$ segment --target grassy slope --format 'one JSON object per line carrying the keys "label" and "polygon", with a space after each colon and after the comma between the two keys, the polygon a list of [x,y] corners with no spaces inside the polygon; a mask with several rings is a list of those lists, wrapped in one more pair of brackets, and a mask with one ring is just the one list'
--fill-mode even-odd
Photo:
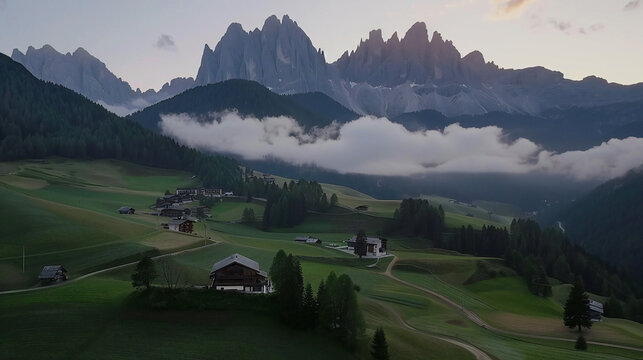
{"label": "grassy slope", "polygon": [[[447,227],[453,228],[457,228],[471,224],[474,228],[479,229],[484,225],[505,226],[512,220],[509,217],[492,214],[488,214],[488,211],[479,207],[472,208],[462,205],[452,203],[446,198],[435,196],[423,196],[421,197],[426,199],[435,206],[442,205],[446,213],[445,223]],[[365,214],[379,217],[392,218],[394,212],[399,206],[401,200],[379,200],[350,188],[342,186],[329,184],[322,184],[322,187],[327,194],[336,194],[338,198],[338,204],[343,207],[353,210],[358,206],[363,205],[368,205],[368,211],[364,211]]]}
{"label": "grassy slope", "polygon": [[[394,270],[395,275],[405,280],[430,289],[436,290],[455,301],[476,312],[492,325],[512,331],[534,334],[574,338],[577,334],[563,326],[561,319],[563,310],[562,305],[563,297],[541,298],[531,294],[523,280],[515,275],[485,280],[466,285],[462,284],[475,272],[475,263],[482,259],[476,257],[439,253],[397,252],[400,259]],[[643,325],[634,322],[620,319],[607,319],[603,322],[596,323],[586,337],[591,340],[612,342],[640,346],[643,342]],[[508,268],[506,273],[513,273]]]}
{"label": "grassy slope", "polygon": [[[173,188],[188,181],[190,177],[185,173],[153,169],[121,162],[107,161],[79,162],[54,159],[46,163],[10,163],[3,166],[11,175],[0,176],[0,196],[3,200],[0,206],[0,268],[20,276],[0,279],[0,289],[33,285],[42,267],[47,264],[64,264],[73,276],[116,263],[136,260],[143,253],[155,253],[190,246],[199,240],[195,237],[168,233],[159,229],[159,217],[142,214],[166,188]],[[125,216],[117,213],[118,207],[128,204],[138,209],[137,215]],[[26,253],[25,274],[21,273],[23,245]]]}

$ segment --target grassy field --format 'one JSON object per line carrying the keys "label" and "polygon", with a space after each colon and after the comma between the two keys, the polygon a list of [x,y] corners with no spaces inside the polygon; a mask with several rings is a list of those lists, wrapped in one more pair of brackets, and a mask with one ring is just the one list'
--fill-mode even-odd
{"label": "grassy field", "polygon": [[[77,162],[60,159],[53,159],[46,162],[27,162],[3,164],[4,175],[0,176],[0,227],[0,269],[17,276],[0,278],[0,290],[35,285],[38,274],[44,265],[64,264],[72,277],[112,265],[136,260],[143,254],[158,254],[201,244],[197,237],[167,232],[160,229],[161,218],[143,214],[164,191],[193,181],[187,173],[150,168],[112,161]],[[124,204],[138,209],[136,215],[120,215],[116,210]],[[21,272],[23,247],[25,252],[25,273]]]}
{"label": "grassy field", "polygon": [[[448,199],[443,197],[422,195],[421,197],[428,200],[432,205],[436,206],[441,205],[445,211],[445,225],[450,228],[458,228],[462,226],[472,225],[474,228],[479,229],[484,225],[492,225],[501,227],[509,224],[511,220],[510,217],[493,214],[489,214],[489,210],[484,209],[480,207],[469,207],[465,205],[453,203]],[[323,191],[330,195],[334,193],[338,196],[338,205],[347,209],[354,211],[356,207],[364,205],[368,206],[368,210],[359,212],[368,215],[385,218],[392,218],[394,212],[400,205],[401,200],[379,200],[350,188],[342,186],[329,184],[322,184]]]}
{"label": "grassy field", "polygon": [[[381,202],[347,188],[323,184],[326,191],[337,194],[343,207],[369,204],[369,214],[314,214],[296,228],[261,231],[258,227],[238,223],[244,208],[251,207],[259,218],[263,211],[263,203],[226,199],[212,208],[212,218],[197,225],[198,234],[210,236],[216,245],[171,257],[167,259],[181,276],[180,285],[208,285],[211,265],[235,252],[258,261],[262,269],[268,270],[278,249],[300,256],[305,280],[315,287],[332,271],[348,274],[360,288],[358,298],[367,326],[356,353],[348,354],[336,343],[316,333],[296,331],[283,326],[269,314],[232,311],[135,311],[123,305],[134,290],[130,284],[131,266],[57,287],[27,293],[0,295],[0,358],[21,359],[204,359],[306,358],[315,359],[368,359],[368,340],[377,326],[384,326],[393,359],[474,359],[470,352],[433,336],[441,333],[475,345],[496,359],[642,359],[643,353],[591,345],[587,352],[573,351],[571,343],[494,334],[473,324],[463,314],[427,294],[382,275],[391,259],[360,259],[323,246],[294,243],[295,235],[313,235],[326,243],[340,243],[361,227],[375,235],[398,202]],[[144,253],[157,254],[203,245],[202,237],[176,234],[159,229],[160,218],[142,213],[163,191],[194,182],[189,174],[108,161],[86,163],[56,159],[48,163],[0,163],[1,226],[0,239],[0,271],[6,275],[0,287],[9,288],[33,285],[41,265],[54,262],[65,264],[73,276],[138,258]],[[427,249],[421,241],[390,239],[390,246],[399,258],[393,274],[407,281],[437,291],[476,311],[493,326],[530,334],[569,335],[562,326],[560,298],[564,298],[565,285],[556,286],[556,297],[545,299],[530,295],[523,281],[506,268],[506,276],[469,283],[479,260],[498,270],[503,266],[497,259],[473,257],[442,250]],[[589,330],[589,339],[643,346],[643,326],[627,320],[608,319]],[[488,222],[451,211],[446,219],[453,226],[479,220],[476,227]],[[121,216],[115,212],[122,204],[138,208],[135,216]],[[27,273],[21,271],[21,246],[27,249]],[[163,286],[160,277],[155,284]]]}

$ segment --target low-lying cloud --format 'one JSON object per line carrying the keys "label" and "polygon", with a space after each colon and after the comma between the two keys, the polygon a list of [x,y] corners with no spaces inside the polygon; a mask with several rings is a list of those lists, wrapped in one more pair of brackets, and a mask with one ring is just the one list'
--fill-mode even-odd
{"label": "low-lying cloud", "polygon": [[334,123],[327,127],[306,132],[294,119],[282,116],[259,119],[252,116],[242,116],[235,112],[225,112],[210,115],[209,119],[198,119],[185,114],[161,114],[161,129],[166,134],[189,146],[204,150],[234,154],[249,160],[276,158],[297,165],[311,164],[343,173],[356,173],[374,175],[408,175],[434,173],[502,173],[520,174],[532,172],[544,172],[572,177],[580,180],[593,179],[603,180],[619,176],[643,162],[643,138],[614,139],[586,151],[573,151],[557,154],[543,149],[528,139],[520,138],[514,141],[509,141],[500,127],[490,126],[479,128],[464,128],[457,124],[448,125],[443,131],[432,130],[411,132],[385,118],[366,116],[345,124]]}

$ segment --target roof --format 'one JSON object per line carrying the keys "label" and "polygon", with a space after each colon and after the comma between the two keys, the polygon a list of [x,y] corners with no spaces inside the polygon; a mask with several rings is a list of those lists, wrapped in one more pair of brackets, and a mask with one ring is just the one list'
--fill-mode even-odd
{"label": "roof", "polygon": [[232,264],[236,263],[256,271],[263,276],[267,276],[267,273],[265,271],[261,271],[258,263],[255,261],[237,253],[235,253],[224,259],[214,264],[211,271],[211,275],[217,271]]}
{"label": "roof", "polygon": [[[376,237],[367,237],[367,244],[381,244],[382,242],[382,240],[380,238]],[[354,236],[345,242],[353,243],[356,242],[356,236]]]}
{"label": "roof", "polygon": [[127,206],[123,206],[118,210],[121,211],[127,211],[131,209],[132,210],[134,210],[134,208]]}
{"label": "roof", "polygon": [[187,208],[180,206],[174,206],[167,208],[162,210],[162,211],[165,210],[176,210],[183,211],[187,210]]}
{"label": "roof", "polygon": [[167,225],[178,225],[182,224],[186,222],[194,222],[193,220],[187,219],[173,219],[167,223],[169,224]]}
{"label": "roof", "polygon": [[599,302],[593,300],[589,300],[589,304],[590,310],[596,311],[602,314],[604,311],[603,304]]}
{"label": "roof", "polygon": [[54,277],[58,271],[66,272],[66,271],[62,265],[52,265],[48,266],[44,266],[39,276],[40,279],[45,279]]}

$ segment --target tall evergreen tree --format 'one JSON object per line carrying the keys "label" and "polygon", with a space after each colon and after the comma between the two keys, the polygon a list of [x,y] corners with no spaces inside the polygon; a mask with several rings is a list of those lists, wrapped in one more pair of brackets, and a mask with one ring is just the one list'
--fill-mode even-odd
{"label": "tall evergreen tree", "polygon": [[384,331],[382,327],[378,327],[374,335],[372,340],[370,352],[374,360],[388,360],[389,358],[388,347]]}
{"label": "tall evergreen tree", "polygon": [[307,283],[304,293],[302,314],[303,328],[314,328],[317,326],[318,308],[317,300],[314,295],[311,284]]}
{"label": "tall evergreen tree", "polygon": [[586,293],[581,279],[579,278],[573,286],[564,307],[564,325],[572,329],[576,327],[580,333],[583,327],[590,328],[592,325],[590,318],[589,299],[587,293]]}
{"label": "tall evergreen tree", "polygon": [[356,235],[356,239],[354,251],[356,255],[358,255],[361,259],[361,257],[366,255],[367,251],[367,236],[364,230],[359,230],[357,234]]}

